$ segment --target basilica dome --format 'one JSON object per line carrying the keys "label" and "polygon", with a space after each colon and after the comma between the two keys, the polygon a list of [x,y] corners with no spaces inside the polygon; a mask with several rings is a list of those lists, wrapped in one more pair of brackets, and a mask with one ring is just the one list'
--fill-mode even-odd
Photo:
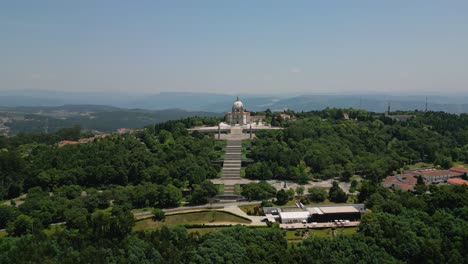
{"label": "basilica dome", "polygon": [[243,104],[238,97],[237,100],[233,103],[232,110],[234,112],[242,112],[243,110]]}

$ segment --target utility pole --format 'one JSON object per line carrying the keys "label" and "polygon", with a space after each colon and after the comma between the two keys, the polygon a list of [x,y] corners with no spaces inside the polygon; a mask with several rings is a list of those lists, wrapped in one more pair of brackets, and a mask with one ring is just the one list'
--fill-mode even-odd
{"label": "utility pole", "polygon": [[388,107],[387,114],[390,115],[391,107],[390,102],[388,102]]}
{"label": "utility pole", "polygon": [[429,111],[428,110],[428,98],[426,95],[425,108],[425,112]]}

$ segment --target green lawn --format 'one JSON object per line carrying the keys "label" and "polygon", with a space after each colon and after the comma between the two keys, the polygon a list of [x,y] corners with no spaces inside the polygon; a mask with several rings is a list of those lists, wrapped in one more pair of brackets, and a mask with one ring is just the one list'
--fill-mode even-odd
{"label": "green lawn", "polygon": [[166,215],[166,218],[164,222],[156,222],[149,218],[136,222],[134,229],[136,231],[152,229],[156,229],[163,225],[181,225],[200,224],[204,224],[208,223],[212,224],[216,223],[225,224],[248,224],[252,221],[226,212],[210,210],[208,211],[203,211],[186,213],[182,213]]}
{"label": "green lawn", "polygon": [[454,162],[454,165],[457,166],[461,166],[465,168],[468,168],[468,164],[467,164],[463,162]]}

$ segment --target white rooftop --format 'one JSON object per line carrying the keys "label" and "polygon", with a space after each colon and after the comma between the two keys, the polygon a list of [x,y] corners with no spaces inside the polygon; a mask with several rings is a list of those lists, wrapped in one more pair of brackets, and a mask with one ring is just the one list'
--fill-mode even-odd
{"label": "white rooftop", "polygon": [[331,206],[329,207],[320,207],[320,211],[321,211],[326,214],[329,213],[357,213],[360,211],[353,206]]}
{"label": "white rooftop", "polygon": [[307,219],[310,215],[311,214],[307,211],[297,211],[295,212],[279,212],[279,215],[282,220],[289,219]]}
{"label": "white rooftop", "polygon": [[320,214],[320,215],[324,213],[317,207],[312,207],[314,208],[309,207],[308,209],[307,207],[307,211],[308,211],[312,214]]}

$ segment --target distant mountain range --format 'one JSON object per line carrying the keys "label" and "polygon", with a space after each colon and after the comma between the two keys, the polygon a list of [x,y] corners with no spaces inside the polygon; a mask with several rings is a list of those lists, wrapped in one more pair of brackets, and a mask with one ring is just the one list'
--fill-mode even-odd
{"label": "distant mountain range", "polygon": [[[91,93],[65,92],[37,91],[1,91],[0,96],[0,106],[8,106],[12,107],[78,105],[105,105],[120,108],[159,110],[166,109],[182,109],[188,111],[202,111],[222,113],[230,110],[232,102],[237,98],[233,95],[206,93],[192,93],[170,92],[155,94]],[[367,94],[357,95],[307,95],[299,96],[277,95],[239,95],[241,99],[248,110],[258,111],[267,109],[276,110],[281,110],[286,108],[298,111],[320,110],[327,107],[346,108],[360,108],[375,112],[386,112],[389,101],[393,110],[425,110],[425,96],[402,96]],[[468,113],[468,96],[429,96],[428,101],[428,110],[456,113]]]}
{"label": "distant mountain range", "polygon": [[220,113],[197,111],[189,111],[178,109],[150,110],[138,109],[126,109],[109,106],[95,105],[65,105],[63,106],[32,106],[10,107],[0,107],[0,135],[12,135],[23,132],[51,132],[64,128],[78,125],[83,129],[98,132],[112,132],[119,128],[140,128],[169,120],[175,120],[183,118],[196,116],[203,117],[221,117],[224,115]]}

